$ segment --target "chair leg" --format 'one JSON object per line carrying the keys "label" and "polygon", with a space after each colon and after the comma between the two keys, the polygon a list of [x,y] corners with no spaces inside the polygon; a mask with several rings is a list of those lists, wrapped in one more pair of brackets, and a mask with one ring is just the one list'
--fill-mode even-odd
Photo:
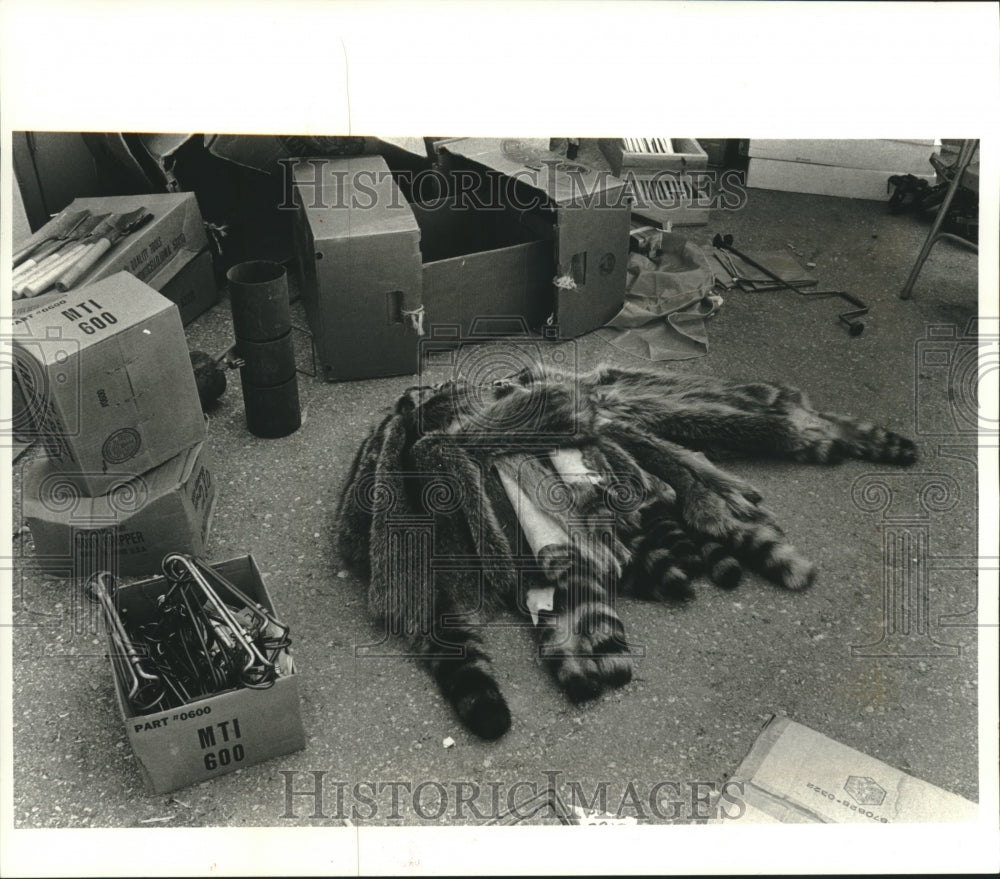
{"label": "chair leg", "polygon": [[939,233],[951,203],[961,183],[963,177],[975,153],[979,143],[978,139],[964,140],[954,167],[954,176],[935,218],[930,231],[923,245],[907,281],[900,294],[900,299],[909,299],[918,276],[935,243],[942,238],[952,239],[978,250],[975,245],[948,233]]}

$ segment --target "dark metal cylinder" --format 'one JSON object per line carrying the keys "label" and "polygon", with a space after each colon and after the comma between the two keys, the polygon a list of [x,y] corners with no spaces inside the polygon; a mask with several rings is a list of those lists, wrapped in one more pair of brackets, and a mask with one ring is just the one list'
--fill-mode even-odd
{"label": "dark metal cylinder", "polygon": [[267,438],[280,438],[295,432],[301,425],[301,418],[296,375],[293,371],[292,377],[283,383],[267,387],[259,387],[245,382],[241,383],[248,428],[256,437]]}
{"label": "dark metal cylinder", "polygon": [[258,342],[237,338],[236,345],[236,353],[246,364],[240,369],[241,379],[244,383],[259,387],[268,387],[283,383],[296,374],[296,369],[291,330],[283,336],[270,341]]}
{"label": "dark metal cylinder", "polygon": [[232,267],[227,273],[234,332],[237,340],[268,341],[284,336],[291,328],[287,277],[285,269],[282,265],[270,261],[259,260],[241,263]]}

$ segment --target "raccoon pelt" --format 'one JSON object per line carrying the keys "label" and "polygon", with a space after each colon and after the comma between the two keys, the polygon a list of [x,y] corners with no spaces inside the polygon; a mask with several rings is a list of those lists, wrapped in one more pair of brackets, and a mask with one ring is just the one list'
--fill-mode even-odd
{"label": "raccoon pelt", "polygon": [[342,560],[369,583],[368,606],[390,634],[404,638],[423,661],[463,723],[481,738],[494,739],[506,733],[512,720],[482,642],[484,616],[504,604],[531,618],[542,658],[569,699],[584,700],[631,680],[632,667],[623,624],[613,606],[619,588],[657,601],[688,598],[692,578],[703,575],[727,590],[736,586],[745,568],[794,591],[812,584],[815,568],[790,545],[754,487],[712,463],[706,455],[725,452],[827,464],[849,457],[908,466],[917,459],[914,443],[890,431],[855,419],[814,410],[802,392],[780,384],[735,382],[656,370],[603,368],[582,375],[555,375],[529,369],[484,387],[459,380],[408,390],[359,448],[340,498],[337,535]]}

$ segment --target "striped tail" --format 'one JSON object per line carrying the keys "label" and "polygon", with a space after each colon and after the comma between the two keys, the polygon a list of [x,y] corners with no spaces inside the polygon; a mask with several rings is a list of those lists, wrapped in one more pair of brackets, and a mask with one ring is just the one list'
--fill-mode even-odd
{"label": "striped tail", "polygon": [[546,585],[554,590],[552,611],[540,615],[541,656],[551,670],[560,686],[572,701],[581,701],[597,697],[605,686],[621,686],[632,679],[632,666],[621,620],[607,601],[607,593],[602,584],[612,570],[598,555],[578,546],[552,546],[543,548],[537,555]]}
{"label": "striped tail", "polygon": [[657,500],[646,506],[642,511],[641,525],[631,545],[632,561],[628,579],[634,592],[642,597],[660,600],[686,600],[693,596],[689,581],[703,569],[701,556],[691,537],[681,523],[675,507],[665,501]]}
{"label": "striped tail", "polygon": [[799,555],[793,546],[788,543],[777,528],[768,524],[759,523],[743,526],[729,537],[729,543],[735,550],[737,557],[749,568],[789,590],[801,590],[810,586],[815,578],[815,568],[813,564]]}

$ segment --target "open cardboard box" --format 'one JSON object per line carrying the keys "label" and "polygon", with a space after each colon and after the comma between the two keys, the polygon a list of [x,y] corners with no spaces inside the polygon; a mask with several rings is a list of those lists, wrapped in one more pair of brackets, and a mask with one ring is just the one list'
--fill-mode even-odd
{"label": "open cardboard box", "polygon": [[419,337],[413,317],[423,305],[424,326],[445,324],[467,334],[476,318],[486,315],[524,315],[538,326],[551,311],[552,241],[538,236],[507,212],[466,210],[447,197],[432,203],[410,203],[380,156],[366,156],[347,159],[302,161],[295,169],[296,191],[300,207],[296,229],[302,296],[324,375],[330,381],[415,373]]}
{"label": "open cardboard box", "polygon": [[[978,805],[920,780],[785,717],[774,717],[764,728],[751,750],[727,786],[741,785],[744,810],[738,820],[747,823],[850,823],[871,824],[976,822],[979,814]],[[736,816],[714,818],[710,823],[722,823]]]}
{"label": "open cardboard box", "polygon": [[[112,661],[111,665],[116,695],[127,734],[149,788],[155,793],[165,793],[305,748],[305,735],[302,723],[296,673],[280,675],[270,687],[263,689],[240,688],[222,692],[177,708],[145,714],[132,714],[126,696],[126,686]],[[118,608],[134,626],[150,620],[157,614],[157,598],[166,592],[169,584],[163,576],[129,585],[119,585],[116,598]],[[252,555],[215,563],[213,567],[248,597],[278,615]],[[219,589],[220,599],[235,605],[238,600]]]}
{"label": "open cardboard box", "polygon": [[296,206],[296,245],[305,307],[324,374],[329,381],[416,373],[419,334],[446,327],[455,339],[467,338],[473,324],[488,318],[514,318],[536,331],[546,327],[546,336],[571,338],[602,326],[618,312],[624,297],[630,212],[621,181],[579,166],[561,168],[555,155],[518,142],[504,153],[504,142],[461,139],[439,145],[442,167],[435,175],[426,201],[417,180],[391,171],[381,156],[362,156],[345,159],[299,159],[292,170]]}
{"label": "open cardboard box", "polygon": [[630,201],[625,182],[606,172],[597,171],[520,139],[462,138],[438,146],[441,170],[450,176],[455,194],[470,192],[478,180],[478,195],[495,209],[510,210],[539,237],[552,239],[553,261],[546,269],[551,305],[547,322],[555,338],[570,339],[601,327],[618,313],[624,301],[630,229]]}

